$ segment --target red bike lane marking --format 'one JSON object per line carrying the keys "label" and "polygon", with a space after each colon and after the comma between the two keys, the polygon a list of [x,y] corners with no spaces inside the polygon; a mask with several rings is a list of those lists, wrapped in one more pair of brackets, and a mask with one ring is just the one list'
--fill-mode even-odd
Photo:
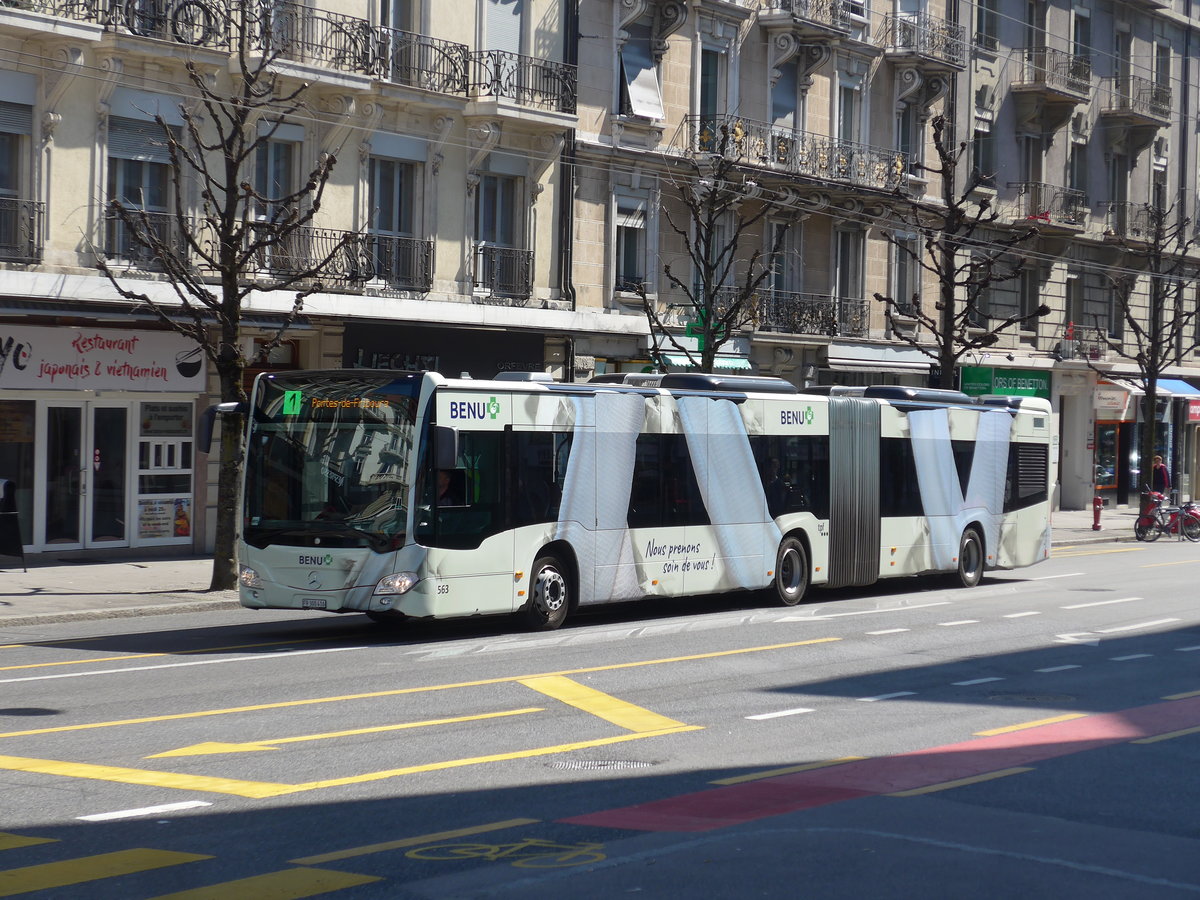
{"label": "red bike lane marking", "polygon": [[651,802],[557,820],[566,823],[649,831],[699,832],[726,827],[776,815],[858,798],[915,789],[1166,733],[1200,724],[1200,696],[1138,707],[895,755],[870,759],[747,783],[705,790]]}

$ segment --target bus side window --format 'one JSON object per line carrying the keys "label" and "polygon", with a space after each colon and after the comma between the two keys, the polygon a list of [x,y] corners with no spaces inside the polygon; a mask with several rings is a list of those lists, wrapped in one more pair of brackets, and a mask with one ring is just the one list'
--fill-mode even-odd
{"label": "bus side window", "polygon": [[571,439],[569,434],[554,432],[524,432],[516,431],[513,438],[514,468],[512,508],[513,523],[517,526],[557,521]]}

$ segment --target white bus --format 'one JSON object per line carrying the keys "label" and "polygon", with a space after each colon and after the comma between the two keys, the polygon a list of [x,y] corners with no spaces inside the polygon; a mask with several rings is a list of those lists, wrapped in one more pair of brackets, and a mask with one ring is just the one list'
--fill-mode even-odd
{"label": "white bus", "polygon": [[240,556],[240,600],[245,607],[365,613],[375,619],[520,614],[533,629],[555,629],[577,607],[646,598],[762,590],[786,606],[799,603],[813,587],[862,586],[886,577],[952,572],[964,586],[975,586],[985,570],[1027,566],[1049,558],[1050,407],[1043,399],[997,397],[974,400],[961,393],[897,387],[798,389],[780,378],[691,374],[601,376],[586,384],[554,383],[531,373],[489,381],[447,378],[435,373],[334,370],[259,375],[251,400]]}

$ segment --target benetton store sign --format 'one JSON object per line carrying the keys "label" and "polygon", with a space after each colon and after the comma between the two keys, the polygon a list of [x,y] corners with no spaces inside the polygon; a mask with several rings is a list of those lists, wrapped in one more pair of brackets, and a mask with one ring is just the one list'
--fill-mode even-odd
{"label": "benetton store sign", "polygon": [[64,327],[53,328],[0,325],[0,388],[66,390],[202,391],[205,385],[204,357],[197,343],[174,332],[108,330]]}
{"label": "benetton store sign", "polygon": [[964,367],[960,369],[961,390],[970,396],[993,395],[1024,396],[1050,399],[1050,387],[1051,377],[1049,371],[985,367]]}

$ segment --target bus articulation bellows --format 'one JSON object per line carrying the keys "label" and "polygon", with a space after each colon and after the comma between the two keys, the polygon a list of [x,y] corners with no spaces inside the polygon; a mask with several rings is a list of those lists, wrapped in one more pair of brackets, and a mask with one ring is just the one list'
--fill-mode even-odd
{"label": "bus articulation bellows", "polygon": [[562,384],[524,373],[489,381],[449,379],[432,372],[332,370],[263,374],[255,382],[249,419],[239,593],[244,607],[363,612],[378,620],[519,613],[533,629],[556,628],[579,606],[656,597],[762,590],[787,606],[801,602],[812,587],[867,586],[882,578],[944,572],[973,587],[987,570],[1028,566],[1049,557],[1050,404],[1034,398],[969,398],[962,393],[897,387],[815,389],[803,392],[779,378],[690,374],[601,376],[586,384]]}

